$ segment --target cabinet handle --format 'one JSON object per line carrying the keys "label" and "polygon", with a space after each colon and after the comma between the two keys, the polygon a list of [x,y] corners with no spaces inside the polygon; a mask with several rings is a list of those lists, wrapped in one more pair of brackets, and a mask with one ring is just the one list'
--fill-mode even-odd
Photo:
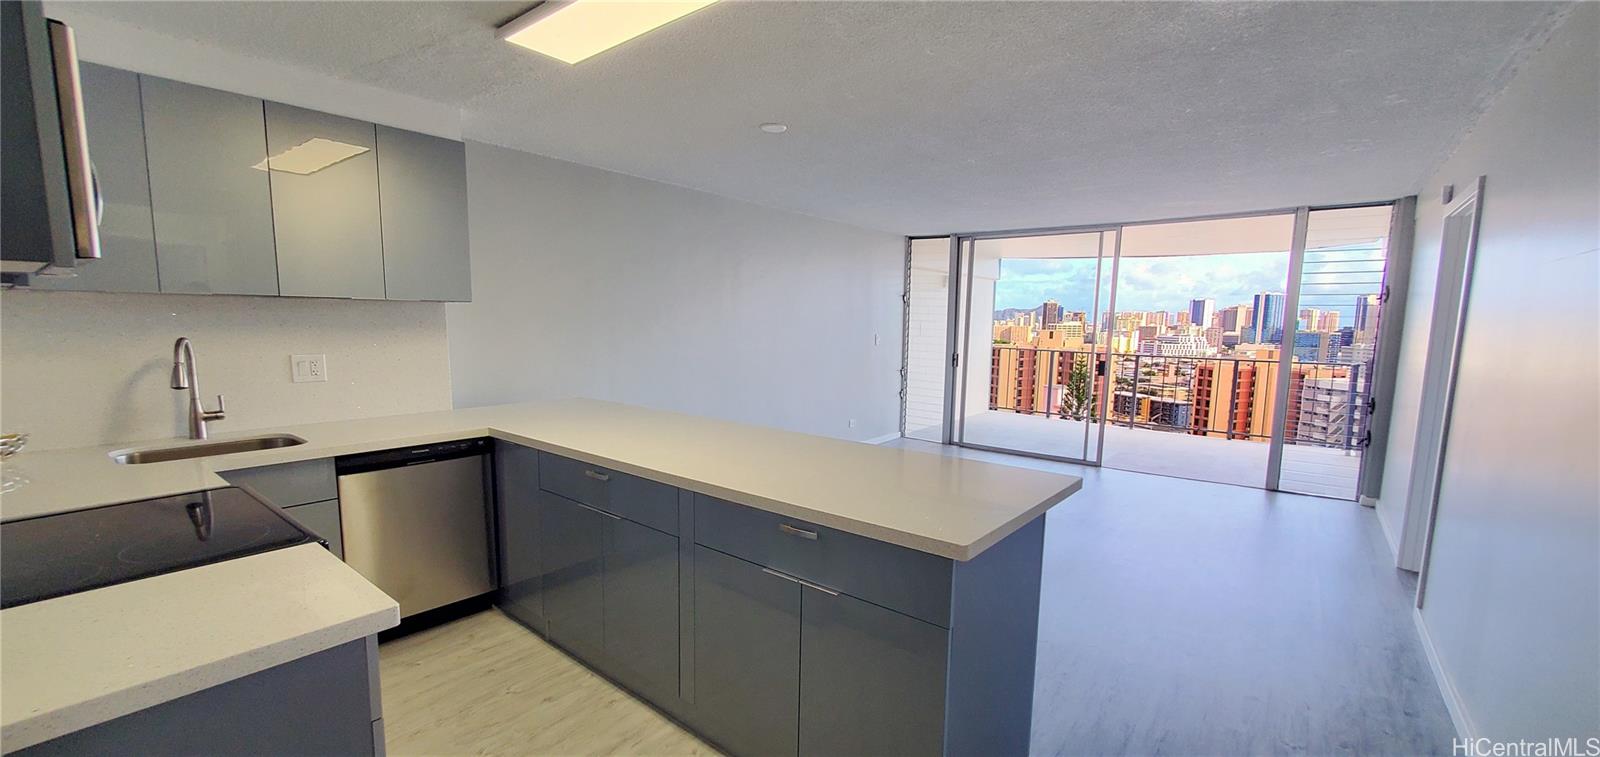
{"label": "cabinet handle", "polygon": [[622,517],[601,509],[597,508],[581,503],[574,503],[584,509],[604,516],[616,520],[622,520]]}
{"label": "cabinet handle", "polygon": [[785,533],[801,538],[814,541],[818,539],[818,533],[814,531],[810,531],[802,529],[786,524],[779,523],[779,529]]}
{"label": "cabinet handle", "polygon": [[609,474],[601,473],[591,469],[588,469],[584,471],[586,476],[592,479],[603,482],[607,482],[611,479]]}
{"label": "cabinet handle", "polygon": [[773,576],[799,584],[805,587],[819,591],[831,596],[838,596],[839,592],[805,580],[774,570],[767,568],[761,568],[762,572]]}

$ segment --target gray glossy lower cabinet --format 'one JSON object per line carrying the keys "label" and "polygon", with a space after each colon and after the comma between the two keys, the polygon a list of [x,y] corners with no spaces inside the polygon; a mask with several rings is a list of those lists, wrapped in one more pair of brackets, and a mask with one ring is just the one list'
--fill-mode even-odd
{"label": "gray glossy lower cabinet", "polygon": [[573,653],[592,662],[599,662],[604,651],[604,603],[603,586],[605,517],[577,503],[552,494],[541,493],[539,501],[540,547],[543,561],[542,580],[543,601],[549,637]]}
{"label": "gray glossy lower cabinet", "polygon": [[496,442],[494,463],[496,486],[497,529],[500,584],[495,602],[507,614],[540,633],[548,634],[542,595],[541,556],[542,533],[539,516],[538,495],[539,454],[535,450],[503,442]]}
{"label": "gray glossy lower cabinet", "polygon": [[854,597],[807,588],[802,593],[799,755],[930,755],[943,751],[946,657],[949,647],[947,630]]}
{"label": "gray glossy lower cabinet", "polygon": [[312,503],[285,508],[286,512],[308,530],[328,542],[328,547],[331,552],[342,560],[344,556],[339,504],[339,500],[335,499],[321,502]]}
{"label": "gray glossy lower cabinet", "polygon": [[48,755],[138,755],[151,757],[193,755],[379,755],[385,751],[377,737],[382,731],[376,672],[377,645],[365,638],[344,644],[20,750],[14,754],[41,757]]}
{"label": "gray glossy lower cabinet", "polygon": [[[954,561],[696,494],[579,461],[505,444],[496,451],[502,529],[501,548],[501,608],[575,656],[734,755],[1020,755],[1029,752],[1044,522],[1036,518],[969,561]],[[673,528],[670,534],[641,520]]]}
{"label": "gray glossy lower cabinet", "polygon": [[696,685],[694,724],[703,734],[732,753],[742,755],[793,755],[797,753],[801,681],[801,610],[803,586],[763,571],[761,567],[698,545],[694,551],[694,573],[696,654],[693,661]]}
{"label": "gray glossy lower cabinet", "polygon": [[374,124],[268,101],[265,106],[271,197],[280,294],[288,296],[338,297],[384,299],[384,253],[380,221],[375,129]]}
{"label": "gray glossy lower cabinet", "polygon": [[263,100],[150,76],[141,76],[141,89],[161,292],[272,295],[279,293],[270,186],[262,163],[267,155]]}
{"label": "gray glossy lower cabinet", "polygon": [[94,148],[93,165],[104,203],[99,232],[103,258],[78,264],[72,276],[36,276],[29,285],[36,289],[119,292],[158,292],[159,287],[139,79],[136,73],[83,62],[80,67],[83,100],[89,141]]}
{"label": "gray glossy lower cabinet", "polygon": [[605,667],[622,683],[654,700],[678,696],[679,682],[678,590],[678,538],[623,518],[607,519],[603,583]]}

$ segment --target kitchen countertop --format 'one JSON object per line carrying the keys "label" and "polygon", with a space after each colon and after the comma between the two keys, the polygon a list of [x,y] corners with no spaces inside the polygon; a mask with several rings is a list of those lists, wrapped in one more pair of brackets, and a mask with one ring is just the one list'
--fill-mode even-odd
{"label": "kitchen countertop", "polygon": [[[195,443],[174,439],[53,451],[27,451],[0,463],[8,477],[27,481],[0,497],[0,520],[13,520],[227,485],[217,472],[458,439],[494,437],[810,522],[953,559],[967,561],[1081,488],[1077,477],[745,425],[580,398],[221,433],[209,441],[284,432],[307,440],[299,446],[140,465],[116,464],[108,452]],[[0,610],[0,739],[8,752],[381,631],[398,623],[396,603],[318,545],[304,545]]]}
{"label": "kitchen countertop", "polygon": [[398,604],[318,544],[306,544],[10,608],[0,613],[0,742],[8,753],[376,633],[399,623]]}
{"label": "kitchen countertop", "polygon": [[[787,516],[952,559],[969,560],[1081,488],[1078,477],[803,434],[594,400],[577,399],[514,404],[263,429],[253,433],[287,433],[306,439],[303,445],[204,458],[137,465],[118,465],[106,453],[116,450],[187,443],[173,440],[55,451],[24,452],[3,463],[7,471],[30,482],[0,497],[0,521],[226,485],[216,472],[479,436],[506,440]],[[254,434],[241,432],[215,435],[214,441]]]}

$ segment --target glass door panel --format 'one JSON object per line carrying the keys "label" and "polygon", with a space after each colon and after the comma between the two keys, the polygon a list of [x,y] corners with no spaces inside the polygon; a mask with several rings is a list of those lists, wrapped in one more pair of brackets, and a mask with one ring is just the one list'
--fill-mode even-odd
{"label": "glass door panel", "polygon": [[1258,487],[1266,482],[1279,354],[1274,340],[1281,338],[1284,296],[1294,224],[1292,213],[1260,216],[1124,226],[1117,256],[1116,309],[1109,347],[1112,384],[1103,463],[1108,467]]}
{"label": "glass door panel", "polygon": [[1306,241],[1293,338],[1293,360],[1283,434],[1283,453],[1277,488],[1287,491],[1355,500],[1367,429],[1368,401],[1371,390],[1393,205],[1310,211],[1308,215]]}
{"label": "glass door panel", "polygon": [[1099,410],[1104,393],[1096,388],[1103,355],[1104,313],[1109,307],[1113,232],[1086,232],[973,240],[966,256],[967,317],[963,332],[961,444],[1066,460],[1098,463],[1100,443]]}
{"label": "glass door panel", "polygon": [[952,352],[949,342],[949,320],[951,292],[951,239],[945,238],[912,239],[908,258],[905,362],[902,432],[906,437],[944,443],[947,403],[946,380]]}

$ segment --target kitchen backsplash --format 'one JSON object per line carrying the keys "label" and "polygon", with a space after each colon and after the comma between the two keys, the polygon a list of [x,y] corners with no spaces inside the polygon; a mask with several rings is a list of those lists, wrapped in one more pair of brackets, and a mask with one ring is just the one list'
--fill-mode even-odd
{"label": "kitchen backsplash", "polygon": [[[446,409],[452,405],[444,304],[432,303],[223,296],[83,293],[9,290],[0,294],[0,430],[31,433],[29,449],[54,449],[186,436],[185,393],[169,388],[173,340],[190,336],[196,351],[204,404],[213,408],[218,392],[227,395],[227,419],[211,424],[214,435],[304,423]],[[290,354],[326,354],[326,382],[291,383]]]}

